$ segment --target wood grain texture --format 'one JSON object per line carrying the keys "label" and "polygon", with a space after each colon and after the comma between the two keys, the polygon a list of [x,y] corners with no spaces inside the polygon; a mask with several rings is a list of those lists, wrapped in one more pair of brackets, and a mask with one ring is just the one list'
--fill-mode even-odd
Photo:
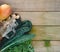
{"label": "wood grain texture", "polygon": [[35,40],[60,40],[60,12],[16,12],[14,13],[19,13],[20,16],[21,14],[22,21],[25,20],[30,20],[32,22],[33,26],[33,28],[31,32],[37,35],[36,36],[34,39]]}
{"label": "wood grain texture", "polygon": [[35,52],[60,52],[60,41],[51,41],[51,46],[49,47],[45,47],[44,45],[44,41],[33,41],[32,43],[34,47]]}
{"label": "wood grain texture", "polygon": [[[14,9],[14,11],[56,11],[60,11],[60,0],[0,0],[0,2],[2,2],[10,4]],[[16,9],[17,10],[15,10],[15,9]]]}
{"label": "wood grain texture", "polygon": [[33,39],[36,40],[60,40],[60,27],[56,27],[52,26],[48,27],[47,25],[47,27],[43,26],[33,26],[32,31],[30,31],[36,35],[37,36]]}
{"label": "wood grain texture", "polygon": [[31,21],[33,25],[58,25],[59,27],[60,23],[60,12],[15,12],[18,13],[21,15],[22,20],[30,20]]}

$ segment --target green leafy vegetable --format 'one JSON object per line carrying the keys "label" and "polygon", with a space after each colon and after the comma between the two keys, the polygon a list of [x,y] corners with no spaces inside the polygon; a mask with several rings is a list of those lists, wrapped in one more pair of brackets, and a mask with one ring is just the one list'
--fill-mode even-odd
{"label": "green leafy vegetable", "polygon": [[11,47],[5,50],[4,52],[34,52],[34,50],[32,46],[31,41],[26,41],[24,42],[19,44],[14,46],[15,47]]}
{"label": "green leafy vegetable", "polygon": [[2,50],[0,52],[34,52],[34,50],[30,41],[28,40],[32,40],[32,39],[35,35],[34,34],[30,34],[29,31],[30,31],[32,27],[32,23],[30,21],[26,20],[24,22],[23,20],[21,27],[16,30],[16,35],[12,38],[7,41],[7,43],[5,40],[5,44],[0,48]]}
{"label": "green leafy vegetable", "polygon": [[3,51],[8,48],[16,45],[26,41],[30,40],[35,36],[32,34],[27,34],[23,36],[24,37],[19,38],[14,41],[11,41],[13,42],[4,47],[1,51]]}

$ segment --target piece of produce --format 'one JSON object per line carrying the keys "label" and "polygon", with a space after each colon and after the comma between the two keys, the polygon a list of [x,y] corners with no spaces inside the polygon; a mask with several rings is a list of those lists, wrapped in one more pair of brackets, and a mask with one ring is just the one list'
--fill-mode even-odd
{"label": "piece of produce", "polygon": [[4,4],[0,6],[0,21],[1,21],[9,17],[10,14],[11,16],[12,11],[12,7],[11,9],[10,5],[6,4]]}

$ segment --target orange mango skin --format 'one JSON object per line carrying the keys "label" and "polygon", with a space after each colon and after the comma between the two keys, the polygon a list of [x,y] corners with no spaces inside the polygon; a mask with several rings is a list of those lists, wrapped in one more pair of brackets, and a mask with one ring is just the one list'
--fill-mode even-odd
{"label": "orange mango skin", "polygon": [[9,17],[10,14],[11,16],[12,10],[12,9],[10,5],[4,4],[0,6],[0,21],[1,21]]}

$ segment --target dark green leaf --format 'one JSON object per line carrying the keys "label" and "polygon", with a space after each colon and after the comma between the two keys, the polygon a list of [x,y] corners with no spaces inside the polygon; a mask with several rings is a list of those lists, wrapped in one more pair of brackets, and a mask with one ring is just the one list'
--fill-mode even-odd
{"label": "dark green leaf", "polygon": [[8,48],[17,44],[19,44],[23,42],[27,41],[33,38],[35,36],[32,34],[27,34],[19,38],[17,38],[13,41],[11,41],[13,42],[8,45],[2,48],[4,49],[0,50],[3,51],[6,49],[8,49]]}

